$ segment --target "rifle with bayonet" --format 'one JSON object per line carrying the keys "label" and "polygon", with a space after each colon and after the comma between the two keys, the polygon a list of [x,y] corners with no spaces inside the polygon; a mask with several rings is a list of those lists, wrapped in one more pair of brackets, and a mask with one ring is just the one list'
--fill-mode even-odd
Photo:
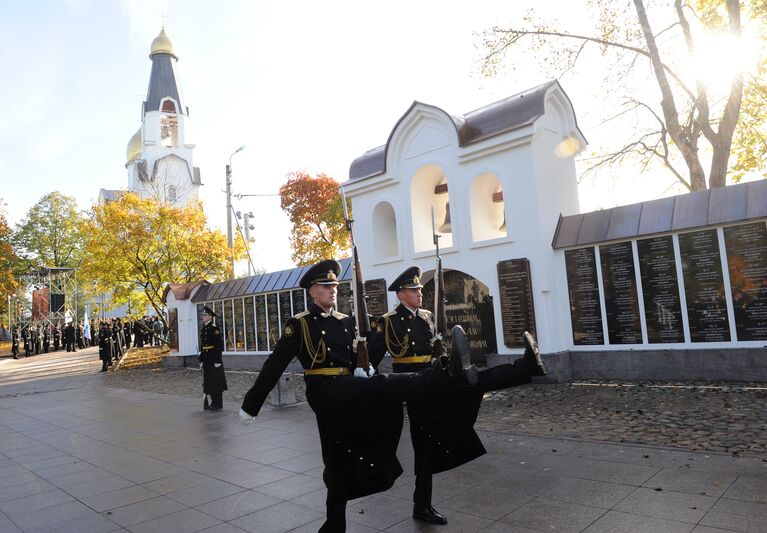
{"label": "rifle with bayonet", "polygon": [[367,346],[367,337],[370,331],[370,320],[367,307],[363,276],[356,245],[354,237],[353,224],[354,220],[350,216],[344,191],[342,187],[340,188],[343,205],[345,222],[350,236],[352,256],[353,278],[352,284],[353,300],[353,311],[356,328],[356,335],[357,345],[356,349],[357,359],[357,368],[361,369],[367,374],[369,366],[369,360]]}
{"label": "rifle with bayonet", "polygon": [[446,300],[445,296],[443,267],[439,247],[439,238],[441,237],[436,231],[434,212],[432,207],[431,214],[433,241],[436,252],[436,267],[434,279],[435,286],[434,291],[434,301],[435,333],[432,343],[432,355],[436,357],[446,354],[445,339],[447,335]]}

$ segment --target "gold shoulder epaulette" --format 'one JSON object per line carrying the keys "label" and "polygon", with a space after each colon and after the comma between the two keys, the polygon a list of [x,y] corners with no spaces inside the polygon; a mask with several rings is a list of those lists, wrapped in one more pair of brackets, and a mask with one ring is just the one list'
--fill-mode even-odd
{"label": "gold shoulder epaulette", "polygon": [[384,319],[386,317],[389,317],[397,314],[396,310],[392,310],[383,315]]}
{"label": "gold shoulder epaulette", "polygon": [[332,313],[334,317],[340,320],[343,319],[348,318],[348,315],[338,312],[334,310]]}
{"label": "gold shoulder epaulette", "polygon": [[299,313],[293,316],[293,318],[298,319],[299,319],[309,314],[310,313],[308,310]]}

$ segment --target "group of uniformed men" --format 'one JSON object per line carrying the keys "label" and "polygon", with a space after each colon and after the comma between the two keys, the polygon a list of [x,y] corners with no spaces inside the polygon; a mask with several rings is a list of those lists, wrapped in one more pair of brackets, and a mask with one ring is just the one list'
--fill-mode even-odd
{"label": "group of uniformed men", "polygon": [[151,345],[160,345],[164,338],[163,324],[158,317],[145,317],[135,321],[128,318],[114,318],[110,320],[90,320],[90,339],[85,338],[83,321],[77,322],[72,321],[61,327],[57,324],[15,326],[12,330],[12,354],[15,359],[19,358],[22,346],[26,357],[64,348],[69,352],[75,352],[88,346],[99,346],[99,357],[102,362],[102,373],[112,365],[114,360],[119,360],[132,343],[137,347],[143,347],[145,343]]}
{"label": "group of uniformed men", "polygon": [[[241,423],[251,423],[294,356],[303,365],[308,403],[316,415],[324,465],[323,479],[327,488],[326,520],[319,532],[345,532],[347,501],[389,489],[403,471],[396,454],[404,419],[402,404],[406,401],[415,456],[414,519],[433,524],[447,524],[447,518],[432,507],[432,475],[454,468],[485,454],[485,448],[473,428],[484,392],[530,383],[533,377],[547,374],[535,341],[529,333],[524,333],[525,355],[514,362],[479,371],[471,364],[468,340],[459,325],[452,328],[452,353],[447,354],[437,334],[433,313],[422,308],[421,270],[414,266],[406,270],[389,286],[401,302],[396,309],[373,321],[367,341],[370,363],[367,371],[357,367],[356,347],[358,339],[353,318],[335,311],[340,263],[325,259],[307,270],[298,284],[309,292],[312,302],[307,310],[285,321],[280,338],[245,397],[240,410]],[[210,408],[217,410],[222,408],[222,393],[227,387],[222,360],[223,341],[219,327],[213,322],[215,314],[208,306],[204,307],[200,357],[206,406],[208,394],[213,399]],[[387,352],[392,356],[393,374],[381,375],[375,370]]]}
{"label": "group of uniformed men", "polygon": [[146,345],[159,345],[164,341],[163,330],[164,326],[158,317],[145,317],[135,321],[128,318],[115,318],[110,322],[106,320],[99,321],[97,329],[93,327],[95,343],[99,346],[99,357],[102,362],[101,372],[106,372],[113,362],[121,359],[127,349],[131,348],[132,342],[137,349]]}
{"label": "group of uniformed men", "polygon": [[12,353],[15,359],[19,358],[22,347],[26,356],[32,356],[53,351],[57,351],[61,348],[66,348],[67,351],[76,351],[78,347],[83,348],[84,344],[82,322],[75,325],[70,322],[62,328],[57,324],[29,324],[22,326],[14,326],[12,330]]}

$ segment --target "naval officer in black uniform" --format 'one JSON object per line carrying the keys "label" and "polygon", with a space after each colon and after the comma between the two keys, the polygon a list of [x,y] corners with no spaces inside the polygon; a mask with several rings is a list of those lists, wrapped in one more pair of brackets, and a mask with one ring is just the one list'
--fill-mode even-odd
{"label": "naval officer in black uniform", "polygon": [[[447,394],[432,396],[407,402],[410,433],[414,451],[416,481],[413,496],[413,517],[418,520],[437,525],[447,524],[447,518],[432,507],[432,475],[460,466],[486,453],[484,446],[473,428],[484,392],[529,383],[532,375],[544,375],[546,370],[539,358],[533,338],[527,333],[525,341],[529,346],[524,357],[514,364],[500,365],[477,373],[477,385],[457,389]],[[391,354],[394,373],[417,372],[431,366],[433,358],[443,358],[442,343],[435,343],[436,325],[433,313],[421,308],[422,298],[421,269],[415,266],[407,269],[390,284],[388,290],[396,293],[400,303],[396,308],[371,324],[374,330],[369,339],[369,352],[371,360],[380,362],[386,352]]]}
{"label": "naval officer in black uniform", "polygon": [[14,326],[12,330],[12,354],[15,360],[19,358],[19,341],[18,326]]}
{"label": "naval officer in black uniform", "polygon": [[102,321],[99,327],[99,357],[102,362],[101,372],[108,372],[108,367],[113,364],[112,357],[112,342],[111,338],[112,332],[111,327],[106,322]]}
{"label": "naval officer in black uniform", "polygon": [[242,423],[250,423],[259,412],[266,398],[292,359],[296,356],[303,367],[308,403],[316,415],[325,469],[323,475],[327,490],[327,517],[319,532],[342,532],[346,530],[345,511],[348,500],[387,490],[402,472],[396,453],[403,423],[402,402],[454,389],[467,379],[471,364],[457,353],[444,365],[438,364],[419,373],[401,374],[386,376],[376,375],[371,365],[367,372],[357,367],[354,347],[355,329],[352,318],[335,311],[340,264],[334,260],[325,260],[318,263],[306,271],[299,283],[302,288],[307,289],[313,302],[307,310],[289,319],[283,324],[281,337],[243,401],[240,416]]}
{"label": "naval officer in black uniform", "polygon": [[[222,355],[224,344],[220,328],[212,322],[216,315],[210,307],[204,305],[202,315],[203,325],[201,329],[200,338],[201,353],[199,358],[203,376],[203,391],[206,396],[203,405],[204,410],[217,411],[223,409],[223,391],[228,389],[222,359]],[[211,398],[209,408],[207,398],[208,394]]]}

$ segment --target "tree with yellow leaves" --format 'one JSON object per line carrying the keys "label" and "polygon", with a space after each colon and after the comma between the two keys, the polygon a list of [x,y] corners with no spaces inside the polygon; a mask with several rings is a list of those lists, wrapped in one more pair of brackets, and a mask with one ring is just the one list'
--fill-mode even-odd
{"label": "tree with yellow leaves", "polygon": [[[193,204],[180,208],[151,199],[143,199],[133,194],[125,194],[120,199],[94,206],[83,228],[86,238],[84,259],[79,274],[91,287],[94,292],[110,292],[112,303],[119,304],[129,300],[140,307],[147,302],[164,320],[162,296],[165,288],[169,283],[185,283],[200,280],[219,281],[227,278],[230,253],[225,236],[220,232],[207,229],[205,216],[200,204]],[[244,246],[240,239],[234,249],[235,261],[244,255]]]}
{"label": "tree with yellow leaves", "polygon": [[[12,231],[6,220],[4,212],[4,203],[0,200],[0,302],[7,302],[9,297],[17,292],[19,288],[19,282],[18,277],[22,270],[22,261],[16,253],[12,245]],[[8,313],[11,313],[6,306],[2,306],[2,315],[6,317],[5,324],[10,324],[11,318]]]}

